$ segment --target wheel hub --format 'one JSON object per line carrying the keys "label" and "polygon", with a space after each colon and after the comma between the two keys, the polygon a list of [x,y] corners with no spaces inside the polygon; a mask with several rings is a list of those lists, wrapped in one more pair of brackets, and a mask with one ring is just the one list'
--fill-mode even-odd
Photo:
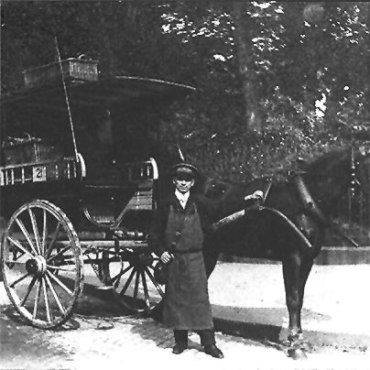
{"label": "wheel hub", "polygon": [[29,273],[39,277],[45,275],[46,269],[47,271],[46,261],[44,257],[40,256],[36,256],[36,257],[29,259],[26,263],[26,269]]}

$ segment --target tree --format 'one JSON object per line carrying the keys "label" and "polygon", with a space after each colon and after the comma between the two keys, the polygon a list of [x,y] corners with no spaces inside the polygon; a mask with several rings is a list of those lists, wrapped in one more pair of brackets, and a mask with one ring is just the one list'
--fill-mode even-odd
{"label": "tree", "polygon": [[242,82],[242,89],[244,97],[245,107],[245,119],[246,129],[249,130],[253,129],[259,132],[261,131],[261,120],[258,108],[258,87],[257,76],[253,67],[254,63],[252,26],[251,18],[247,14],[247,2],[233,2],[233,17],[235,24],[235,37],[238,51],[239,71]]}
{"label": "tree", "polygon": [[56,58],[53,37],[57,34],[63,58],[82,54],[100,61],[101,70],[105,73],[136,75],[167,79],[195,86],[198,91],[190,105],[180,106],[162,122],[163,138],[169,143],[179,143],[192,158],[207,170],[232,179],[243,179],[279,169],[279,164],[288,162],[285,158],[327,149],[335,139],[348,140],[369,130],[369,82],[367,61],[369,57],[369,4],[358,2],[318,2],[319,16],[307,15],[307,6],[312,7],[312,2],[216,2],[212,1],[142,2],[107,1],[81,2],[50,1],[16,2],[4,0],[2,7],[2,91],[22,86],[21,73],[23,69],[48,63]]}

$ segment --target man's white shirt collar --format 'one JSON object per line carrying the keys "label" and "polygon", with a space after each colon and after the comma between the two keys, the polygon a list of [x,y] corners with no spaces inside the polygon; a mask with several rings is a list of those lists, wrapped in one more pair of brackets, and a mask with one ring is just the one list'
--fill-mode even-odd
{"label": "man's white shirt collar", "polygon": [[176,188],[175,193],[175,195],[179,201],[182,207],[185,209],[186,205],[190,195],[190,192],[188,192],[184,194],[179,191]]}

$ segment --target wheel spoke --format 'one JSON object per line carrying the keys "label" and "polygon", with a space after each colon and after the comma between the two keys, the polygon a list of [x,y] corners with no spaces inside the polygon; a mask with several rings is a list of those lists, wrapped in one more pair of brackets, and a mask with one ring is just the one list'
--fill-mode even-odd
{"label": "wheel spoke", "polygon": [[41,288],[40,290],[41,285],[41,281],[39,280],[38,279],[37,291],[34,305],[33,314],[33,319],[36,319],[38,308],[38,306],[41,294]]}
{"label": "wheel spoke", "polygon": [[164,290],[157,282],[154,277],[154,271],[153,263],[159,262],[159,258],[154,257],[150,252],[144,251],[137,251],[125,249],[124,254],[120,255],[121,268],[117,273],[116,259],[109,260],[108,258],[102,258],[100,269],[101,275],[99,278],[104,284],[109,285],[122,297],[121,303],[132,312],[141,313],[147,313],[154,309],[161,301],[165,295]]}
{"label": "wheel spoke", "polygon": [[157,263],[161,260],[158,258],[153,258],[152,264],[148,265],[147,265],[145,270],[149,269],[147,268],[151,269],[154,273],[154,263],[157,262]]}
{"label": "wheel spoke", "polygon": [[164,295],[164,292],[162,288],[155,279],[153,275],[149,270],[147,267],[146,269],[145,269],[152,282],[155,286],[157,290],[163,299]]}
{"label": "wheel spoke", "polygon": [[53,260],[61,255],[68,250],[71,249],[71,246],[68,246],[66,247],[61,250],[56,254],[52,256],[51,258],[50,255],[51,251],[49,252],[48,250],[48,257],[47,262],[49,262]]}
{"label": "wheel spoke", "polygon": [[134,297],[137,298],[138,292],[139,283],[140,279],[140,275],[139,271],[136,271],[135,287],[134,290]]}
{"label": "wheel spoke", "polygon": [[148,308],[150,308],[150,300],[148,290],[147,284],[145,276],[145,272],[143,271],[141,271],[142,284],[143,284],[145,299],[145,303]]}
{"label": "wheel spoke", "polygon": [[128,267],[120,271],[117,275],[110,279],[110,283],[112,283],[116,280],[118,279],[124,274],[132,268],[134,267],[130,265]]}
{"label": "wheel spoke", "polygon": [[38,230],[37,224],[34,213],[32,212],[31,208],[28,208],[28,212],[31,220],[32,227],[36,245],[36,247],[38,254],[41,254],[40,243],[39,231]]}
{"label": "wheel spoke", "polygon": [[61,271],[68,272],[72,272],[76,271],[76,268],[74,268],[68,269],[63,267],[51,265],[47,265],[48,270],[49,269]]}
{"label": "wheel spoke", "polygon": [[24,305],[26,302],[30,293],[31,292],[34,285],[37,279],[37,278],[38,277],[34,276],[27,290],[26,294],[20,303],[20,306],[24,306]]}
{"label": "wheel spoke", "polygon": [[66,310],[60,301],[52,284],[48,276],[47,275],[43,276],[45,277],[46,282],[49,287],[50,291],[51,291],[58,306],[60,311],[61,311],[63,315],[65,314]]}
{"label": "wheel spoke", "polygon": [[44,296],[45,307],[46,311],[46,317],[49,324],[52,320],[51,319],[49,303],[47,292],[47,288],[46,286],[45,279],[43,278],[41,279]]}
{"label": "wheel spoke", "polygon": [[47,234],[47,216],[46,211],[47,210],[43,209],[43,229],[42,238],[41,251],[42,255],[45,255],[45,250]]}
{"label": "wheel spoke", "polygon": [[9,287],[13,288],[15,285],[22,281],[31,274],[27,272],[27,273],[23,275],[12,283],[8,285],[10,286]]}
{"label": "wheel spoke", "polygon": [[15,246],[19,249],[25,254],[29,255],[32,258],[35,256],[33,255],[26,249],[16,240],[15,240],[9,236],[6,238]]}
{"label": "wheel spoke", "polygon": [[120,293],[121,295],[125,293],[128,287],[132,280],[135,273],[135,270],[133,269],[130,274],[130,275],[125,284]]}
{"label": "wheel spoke", "polygon": [[58,278],[50,272],[47,270],[46,272],[49,277],[53,280],[62,288],[69,294],[72,296],[73,296],[73,292]]}
{"label": "wheel spoke", "polygon": [[34,255],[37,255],[37,253],[35,248],[32,242],[29,234],[26,228],[23,223],[20,219],[16,218],[16,222],[17,224],[21,230],[31,248],[32,252],[33,250]]}
{"label": "wheel spoke", "polygon": [[4,263],[9,265],[10,264],[18,264],[23,265],[27,262],[23,261],[22,263],[22,261],[12,260],[6,260],[8,261],[4,261]]}
{"label": "wheel spoke", "polygon": [[61,224],[61,222],[59,221],[56,227],[56,229],[53,238],[49,244],[47,251],[45,255],[45,256],[47,259],[50,255],[53,248],[54,244],[57,239],[60,230]]}

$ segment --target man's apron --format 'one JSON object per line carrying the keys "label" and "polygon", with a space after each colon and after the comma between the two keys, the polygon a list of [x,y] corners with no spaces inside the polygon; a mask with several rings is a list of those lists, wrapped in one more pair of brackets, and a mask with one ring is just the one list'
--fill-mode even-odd
{"label": "man's apron", "polygon": [[192,330],[213,329],[213,323],[211,307],[209,300],[207,280],[202,251],[203,243],[203,232],[201,226],[200,218],[195,203],[189,205],[185,212],[176,212],[173,206],[170,207],[166,231],[166,242],[167,246],[172,246],[171,251],[174,255],[174,259],[169,266],[169,273],[164,302],[163,320],[165,325],[174,329],[183,330]]}

